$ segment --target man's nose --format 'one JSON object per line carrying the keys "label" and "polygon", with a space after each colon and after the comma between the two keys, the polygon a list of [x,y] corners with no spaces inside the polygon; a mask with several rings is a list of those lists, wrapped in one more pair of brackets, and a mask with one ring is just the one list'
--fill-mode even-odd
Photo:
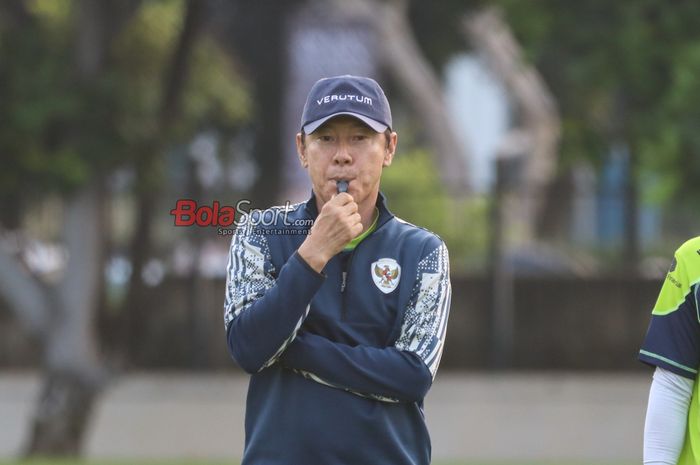
{"label": "man's nose", "polygon": [[348,146],[344,143],[340,143],[335,153],[333,160],[334,164],[344,165],[352,163],[352,157],[350,154]]}

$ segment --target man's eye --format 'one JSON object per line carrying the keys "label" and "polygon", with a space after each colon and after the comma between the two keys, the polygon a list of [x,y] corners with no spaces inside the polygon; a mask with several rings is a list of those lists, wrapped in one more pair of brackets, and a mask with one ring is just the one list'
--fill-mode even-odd
{"label": "man's eye", "polygon": [[367,135],[363,134],[358,134],[354,136],[353,135],[353,140],[358,141],[363,141],[367,139],[368,137]]}
{"label": "man's eye", "polygon": [[332,136],[326,135],[323,135],[319,136],[318,140],[322,142],[332,142],[333,139]]}

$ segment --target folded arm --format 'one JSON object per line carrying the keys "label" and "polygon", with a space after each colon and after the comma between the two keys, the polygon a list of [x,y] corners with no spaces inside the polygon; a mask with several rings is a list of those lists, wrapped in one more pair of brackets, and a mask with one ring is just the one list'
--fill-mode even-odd
{"label": "folded arm", "polygon": [[284,365],[313,380],[363,396],[389,402],[416,402],[422,400],[430,387],[438,367],[443,348],[451,296],[451,288],[449,278],[449,260],[446,246],[442,243],[420,262],[413,292],[406,308],[400,335],[393,346],[382,348],[363,346],[348,346],[311,333],[300,332],[295,340],[284,352],[281,360]]}
{"label": "folded arm", "polygon": [[227,269],[227,279],[224,315],[229,353],[246,372],[255,373],[273,364],[293,339],[308,314],[311,300],[324,281],[324,277],[313,270],[295,252],[277,274],[271,262],[267,238],[263,235],[236,231],[232,242]]}

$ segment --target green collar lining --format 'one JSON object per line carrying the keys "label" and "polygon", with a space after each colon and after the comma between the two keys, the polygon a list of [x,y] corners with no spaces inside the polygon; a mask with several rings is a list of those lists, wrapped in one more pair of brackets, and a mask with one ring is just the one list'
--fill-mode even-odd
{"label": "green collar lining", "polygon": [[375,208],[374,220],[368,229],[352,240],[344,247],[344,251],[351,251],[355,249],[359,243],[363,240],[376,229],[377,221],[378,221],[379,213],[377,208]]}

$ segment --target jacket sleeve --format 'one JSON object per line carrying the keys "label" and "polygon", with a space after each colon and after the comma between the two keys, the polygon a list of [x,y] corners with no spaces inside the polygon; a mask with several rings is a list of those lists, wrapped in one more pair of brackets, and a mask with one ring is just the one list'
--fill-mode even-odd
{"label": "jacket sleeve", "polygon": [[256,233],[252,227],[241,227],[234,235],[228,259],[224,317],[229,353],[246,372],[255,373],[273,364],[293,339],[308,314],[311,300],[324,281],[324,276],[317,273],[295,252],[276,274],[272,261],[266,235]]}
{"label": "jacket sleeve", "polygon": [[407,306],[400,334],[395,344],[385,348],[362,346],[347,346],[307,332],[300,332],[295,341],[288,347],[281,360],[282,364],[307,377],[323,384],[346,390],[355,394],[387,402],[418,402],[424,398],[431,385],[437,370],[443,349],[451,297],[448,251],[442,242],[437,248],[420,261],[415,285]]}

